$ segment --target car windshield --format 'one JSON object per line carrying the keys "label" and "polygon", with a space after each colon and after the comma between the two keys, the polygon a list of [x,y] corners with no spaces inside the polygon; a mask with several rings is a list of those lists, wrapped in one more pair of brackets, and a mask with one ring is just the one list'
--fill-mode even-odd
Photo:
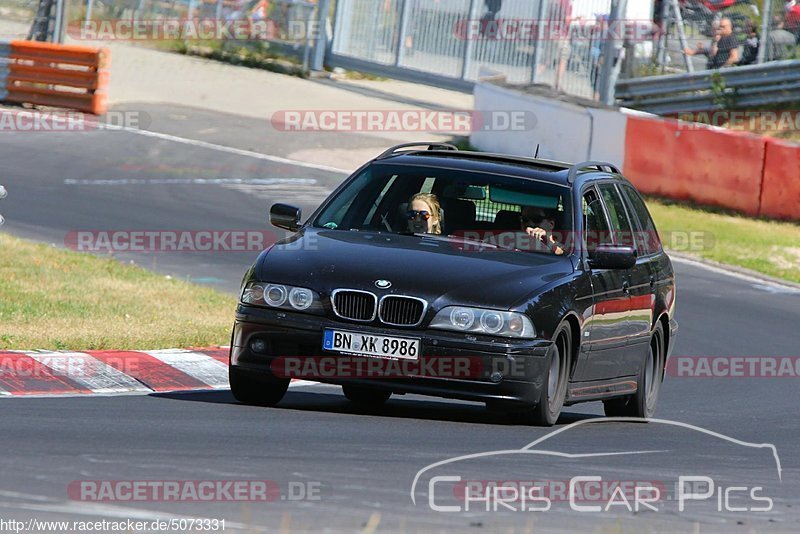
{"label": "car windshield", "polygon": [[569,249],[566,244],[572,229],[572,208],[569,188],[532,179],[436,167],[389,164],[373,164],[356,177],[330,201],[311,223],[312,227],[352,231],[367,231],[402,234],[435,235],[481,242],[489,246],[522,251],[561,255]]}

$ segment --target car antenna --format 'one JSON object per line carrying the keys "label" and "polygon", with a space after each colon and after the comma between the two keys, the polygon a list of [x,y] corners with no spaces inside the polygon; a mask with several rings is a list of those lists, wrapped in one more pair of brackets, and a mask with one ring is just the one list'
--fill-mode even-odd
{"label": "car antenna", "polygon": [[535,154],[534,158],[537,159],[538,159],[539,155],[539,152],[540,144],[537,143],[536,151]]}

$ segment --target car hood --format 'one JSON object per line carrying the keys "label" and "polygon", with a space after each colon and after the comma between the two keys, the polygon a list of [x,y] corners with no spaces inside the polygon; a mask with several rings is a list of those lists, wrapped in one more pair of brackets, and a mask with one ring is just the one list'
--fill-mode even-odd
{"label": "car hood", "polygon": [[[574,271],[570,258],[485,247],[462,239],[437,236],[421,236],[368,232],[305,229],[294,236],[276,244],[263,254],[256,268],[258,280],[308,287],[324,294],[338,288],[364,289],[379,294],[401,294],[421,297],[438,306],[456,304],[508,308],[539,288]],[[392,286],[387,289],[377,289],[376,280],[388,280]]]}

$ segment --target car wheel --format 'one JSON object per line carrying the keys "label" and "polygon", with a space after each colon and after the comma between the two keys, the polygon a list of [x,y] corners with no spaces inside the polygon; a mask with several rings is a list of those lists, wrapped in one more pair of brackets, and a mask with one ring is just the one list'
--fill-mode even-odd
{"label": "car wheel", "polygon": [[384,404],[391,396],[391,391],[387,391],[360,386],[348,385],[343,385],[342,387],[345,397],[352,402],[366,406],[379,406]]}
{"label": "car wheel", "polygon": [[263,373],[249,372],[229,366],[229,381],[232,393],[237,400],[245,404],[264,406],[274,406],[283,398],[289,386],[290,379],[280,379]]}
{"label": "car wheel", "polygon": [[570,324],[564,321],[554,336],[555,342],[550,351],[549,358],[548,373],[540,391],[540,397],[536,407],[531,410],[523,412],[512,412],[510,417],[517,422],[542,426],[552,426],[557,422],[565,401],[570,367],[570,357],[572,353],[572,337]]}
{"label": "car wheel", "polygon": [[607,417],[633,417],[647,419],[654,415],[663,379],[665,348],[663,327],[659,321],[656,326],[637,380],[637,392],[633,395],[621,398],[604,401],[604,410]]}

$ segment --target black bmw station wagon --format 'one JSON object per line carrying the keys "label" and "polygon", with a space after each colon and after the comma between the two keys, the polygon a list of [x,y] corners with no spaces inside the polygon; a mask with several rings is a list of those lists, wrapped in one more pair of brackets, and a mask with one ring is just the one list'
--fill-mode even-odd
{"label": "black bmw station wagon", "polygon": [[611,163],[586,162],[573,165],[545,160],[461,151],[448,144],[428,143],[395,146],[354,172],[303,224],[299,208],[276,203],[269,212],[272,224],[293,233],[261,253],[244,278],[231,341],[229,374],[232,393],[241,402],[260,405],[278,404],[294,377],[341,385],[348,400],[377,407],[394,395],[419,394],[481,402],[524,423],[554,425],[564,405],[602,400],[607,416],[652,417],[678,325],[674,319],[676,293],[674,271],[641,196]]}

